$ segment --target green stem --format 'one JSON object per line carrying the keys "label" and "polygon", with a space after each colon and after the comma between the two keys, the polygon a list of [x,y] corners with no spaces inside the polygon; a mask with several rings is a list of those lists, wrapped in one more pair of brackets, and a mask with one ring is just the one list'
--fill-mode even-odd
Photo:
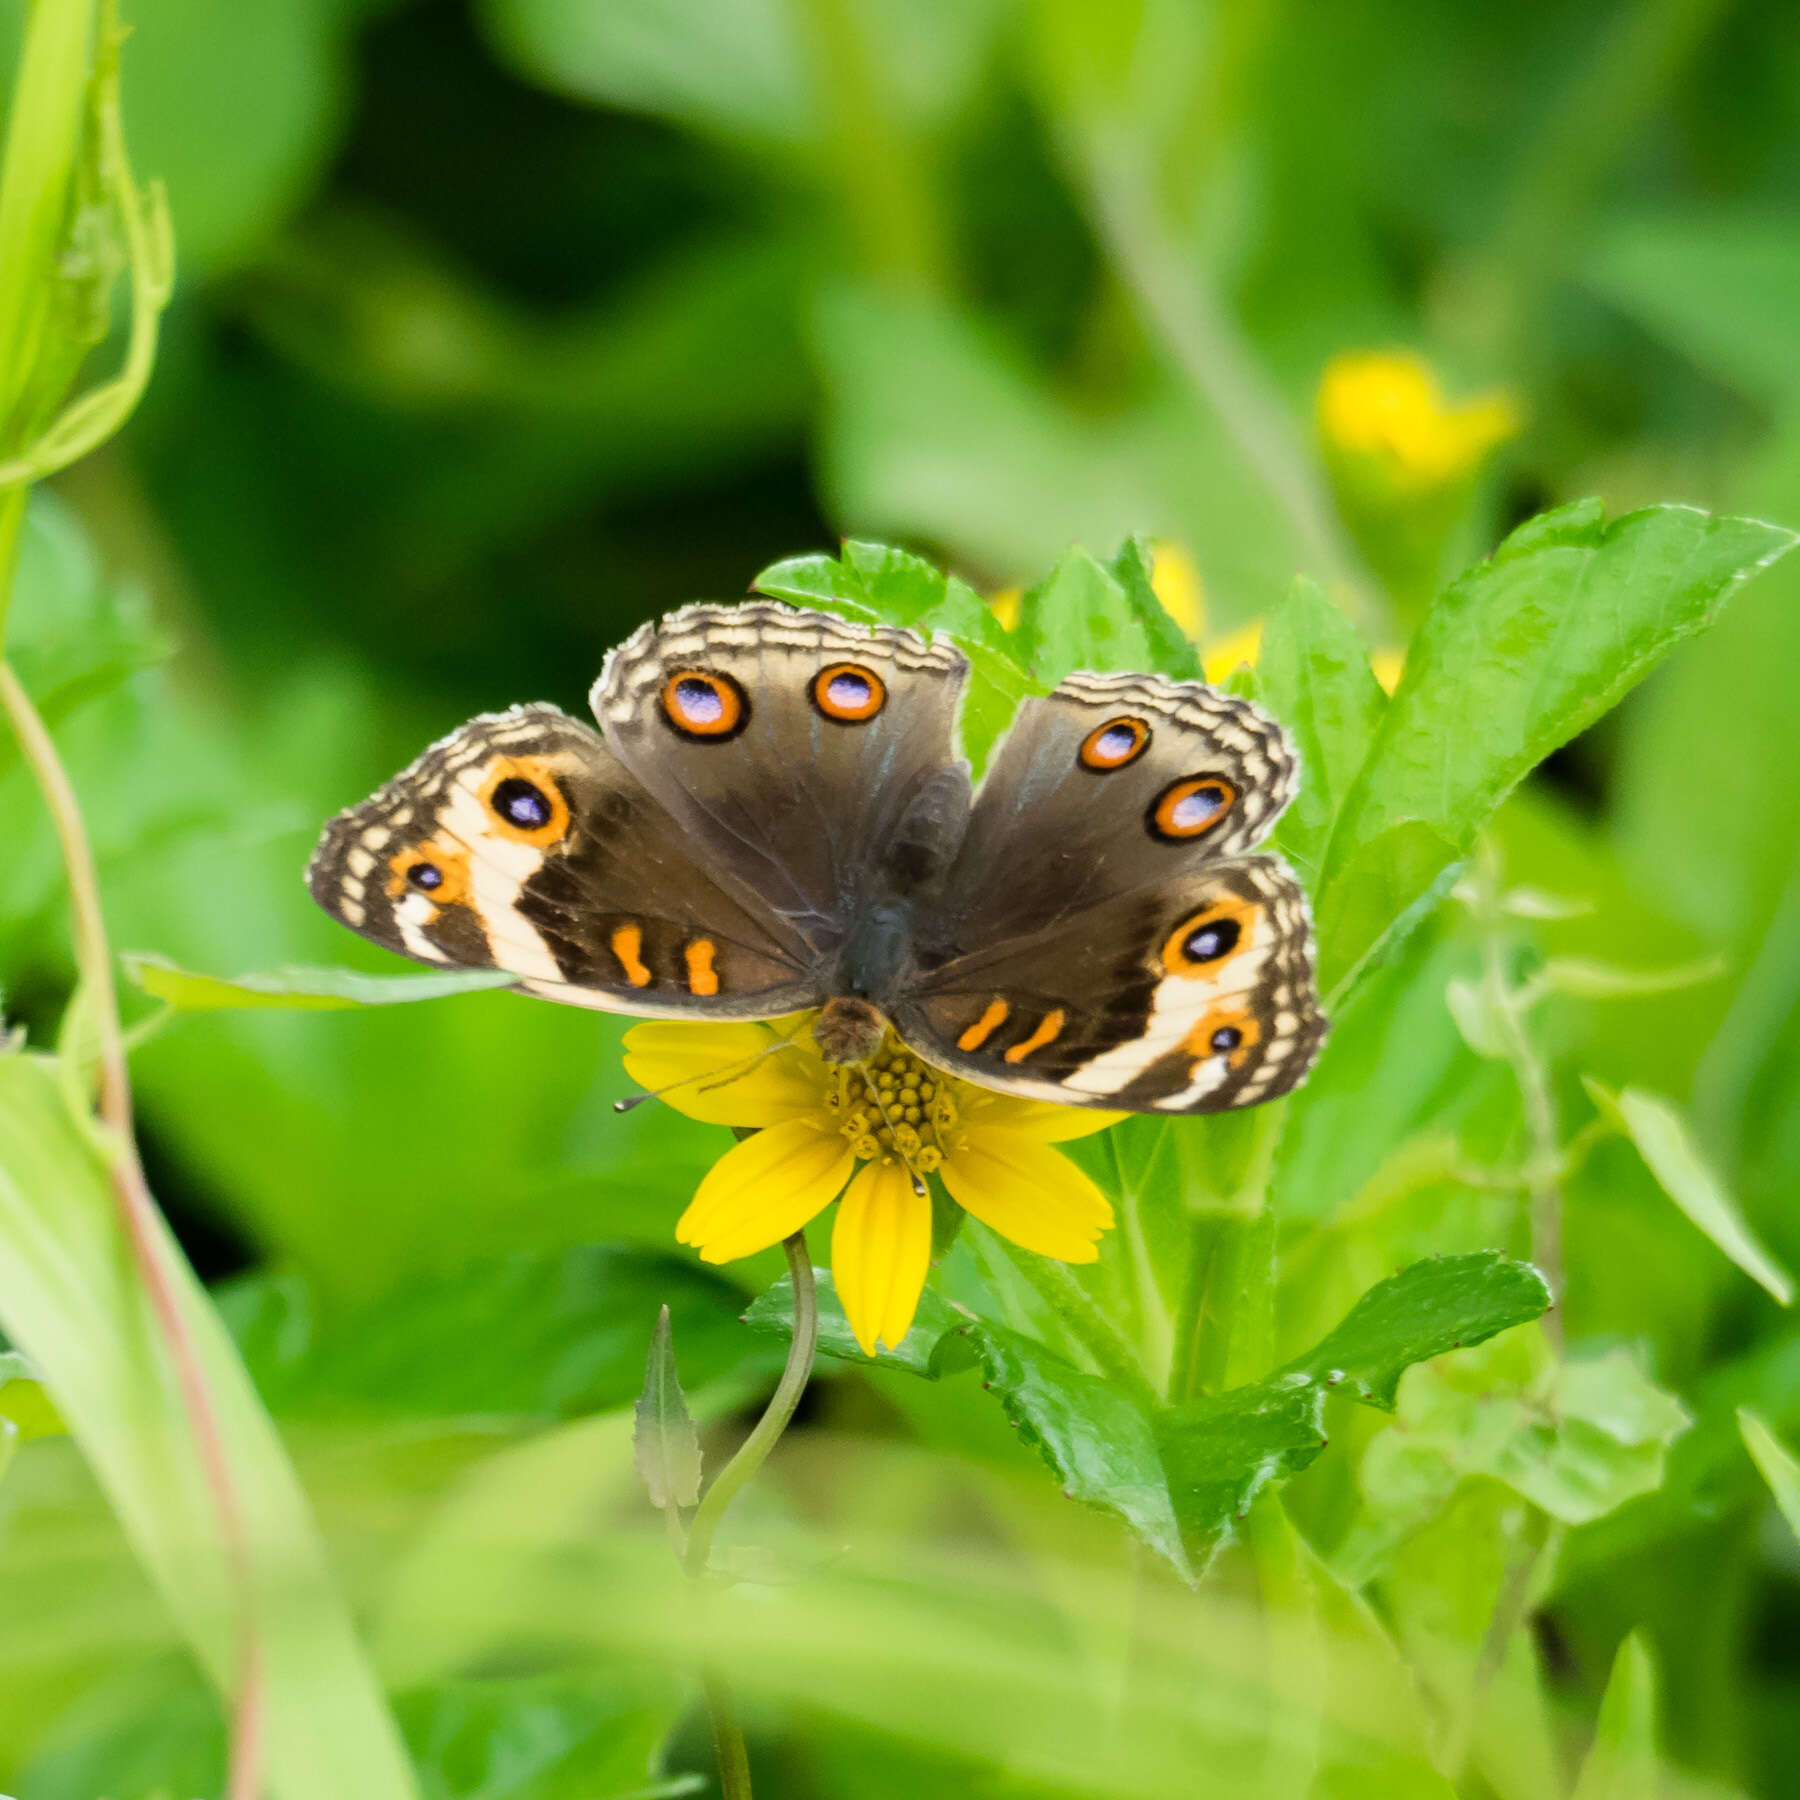
{"label": "green stem", "polygon": [[101,1138],[121,1226],[172,1363],[203,1473],[217,1512],[224,1553],[238,1607],[237,1663],[226,1800],[254,1800],[259,1790],[263,1712],[263,1653],[254,1599],[254,1574],[246,1519],[202,1354],[185,1320],[154,1201],[137,1152],[133,1130],[132,1103],[110,951],[92,852],[76,795],[41,717],[9,663],[0,660],[0,704],[52,817],[70,890],[74,948],[83,996],[92,1012],[99,1049]]}
{"label": "green stem", "polygon": [[[708,1575],[711,1549],[723,1516],[735,1496],[761,1468],[791,1420],[812,1373],[818,1336],[818,1307],[812,1266],[803,1231],[783,1240],[793,1287],[794,1323],[786,1364],[775,1392],[758,1423],[708,1488],[688,1527],[684,1561],[689,1577],[699,1583]],[[723,1800],[753,1800],[748,1757],[729,1682],[718,1668],[709,1664],[701,1675],[714,1734]]]}
{"label": "green stem", "polygon": [[1275,1221],[1268,1201],[1274,1161],[1286,1115],[1286,1101],[1276,1101],[1258,1110],[1246,1166],[1228,1205],[1195,1213],[1189,1276],[1176,1326],[1175,1359],[1169,1382],[1169,1402],[1178,1405],[1202,1392],[1219,1390],[1228,1380],[1255,1378],[1273,1361]]}
{"label": "green stem", "polygon": [[[1506,929],[1500,902],[1500,880],[1496,852],[1485,844],[1478,856],[1474,880],[1474,910],[1481,929],[1484,993],[1519,1091],[1528,1144],[1523,1174],[1529,1199],[1531,1255],[1544,1276],[1558,1305],[1564,1290],[1562,1231],[1564,1153],[1549,1071],[1532,1040],[1520,991],[1510,981],[1505,959]],[[1553,1346],[1561,1348],[1561,1315],[1555,1309],[1544,1317],[1544,1329]]]}
{"label": "green stem", "polygon": [[818,1309],[813,1271],[803,1232],[796,1232],[783,1242],[793,1287],[794,1325],[786,1365],[770,1403],[755,1427],[707,1490],[689,1525],[686,1559],[687,1573],[699,1579],[707,1574],[711,1547],[725,1512],[737,1494],[760,1469],[789,1424],[812,1373],[818,1334]]}
{"label": "green stem", "polygon": [[722,1800],[754,1800],[746,1742],[737,1719],[735,1700],[729,1685],[717,1670],[709,1667],[703,1674],[703,1684],[709,1713],[713,1726],[715,1747]]}
{"label": "green stem", "polygon": [[1149,324],[1202,401],[1214,413],[1283,513],[1312,566],[1368,624],[1381,606],[1278,390],[1202,269],[1176,245],[1158,215],[1148,178],[1120,166],[1121,160],[1096,147],[1089,154],[1089,189],[1095,226]]}
{"label": "green stem", "polygon": [[30,353],[50,304],[56,254],[66,220],[86,113],[88,76],[95,19],[95,6],[75,0],[32,0],[13,93],[0,182],[0,390],[0,448],[10,447],[16,432],[29,426],[18,417],[21,401],[31,386],[35,357]]}
{"label": "green stem", "polygon": [[1158,1403],[1132,1346],[1076,1279],[1067,1265],[1027,1252],[1018,1255],[996,1234],[990,1234],[994,1249],[1027,1282],[1087,1352],[1103,1375],[1123,1389],[1140,1406],[1152,1410]]}

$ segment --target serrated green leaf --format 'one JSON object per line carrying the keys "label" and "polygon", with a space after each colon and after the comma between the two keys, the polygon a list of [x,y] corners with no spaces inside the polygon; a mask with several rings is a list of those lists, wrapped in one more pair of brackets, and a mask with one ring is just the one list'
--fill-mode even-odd
{"label": "serrated green leaf", "polygon": [[1791,1531],[1800,1540],[1800,1461],[1789,1452],[1759,1415],[1748,1407],[1739,1407],[1736,1415],[1743,1442],[1765,1481]]}
{"label": "serrated green leaf", "polygon": [[434,1000],[511,986],[517,978],[502,970],[469,970],[439,973],[374,976],[339,968],[287,968],[229,979],[183,970],[157,955],[129,952],[121,959],[131,980],[145,992],[184,1011],[267,1010],[327,1011]]}
{"label": "serrated green leaf", "polygon": [[1558,1363],[1541,1343],[1520,1339],[1493,1346],[1487,1353],[1452,1357],[1410,1373],[1400,1395],[1397,1424],[1371,1441],[1358,1476],[1370,1514],[1345,1554],[1346,1566],[1365,1574],[1394,1541],[1442,1512],[1464,1478],[1481,1475],[1501,1482],[1565,1525],[1588,1525],[1663,1484],[1670,1446],[1691,1424],[1685,1408],[1622,1350]]}
{"label": "serrated green leaf", "polygon": [[635,1406],[634,1445],[637,1468],[655,1508],[690,1507],[698,1503],[702,1473],[702,1457],[697,1430],[683,1393],[675,1361],[669,1308],[666,1304],[660,1309],[652,1332],[643,1391]]}
{"label": "serrated green leaf", "polygon": [[1041,681],[1052,687],[1074,671],[1125,672],[1146,670],[1154,659],[1148,634],[1135,615],[1118,580],[1084,550],[1069,550],[1045,579],[1026,593],[1022,600],[1019,635],[1023,659]]}
{"label": "serrated green leaf", "polygon": [[1146,667],[1175,679],[1200,679],[1202,670],[1197,648],[1164,607],[1153,586],[1151,554],[1146,541],[1128,537],[1108,567],[1149,646],[1149,660]]}
{"label": "serrated green leaf", "polygon": [[1367,1291],[1338,1326],[1308,1352],[1262,1381],[1171,1410],[1158,1420],[1158,1433],[1177,1515],[1191,1553],[1202,1563],[1224,1542],[1259,1492],[1307,1468],[1325,1446],[1325,1398],[1336,1387],[1373,1406],[1391,1411],[1401,1375],[1414,1364],[1537,1318],[1550,1304],[1549,1289],[1536,1269],[1490,1252],[1420,1262]]}
{"label": "serrated green leaf", "polygon": [[1794,1293],[1793,1277],[1770,1254],[1747,1223],[1733,1195],[1702,1153],[1681,1111],[1665,1097],[1632,1087],[1613,1095],[1600,1083],[1589,1079],[1585,1084],[1598,1105],[1622,1126],[1658,1183],[1686,1216],[1733,1262],[1784,1306],[1791,1304]]}
{"label": "serrated green leaf", "polygon": [[1502,1331],[1541,1316],[1553,1302],[1547,1283],[1535,1267],[1489,1251],[1420,1262],[1366,1291],[1338,1327],[1289,1369],[1303,1370],[1329,1386],[1344,1380],[1359,1399],[1384,1410],[1393,1410],[1399,1378],[1406,1368],[1452,1349],[1479,1344]]}
{"label": "serrated green leaf", "polygon": [[1656,1744],[1657,1706],[1655,1670],[1644,1634],[1634,1631],[1620,1644],[1601,1704],[1594,1738],[1570,1800],[1644,1800],[1658,1792],[1660,1782]]}
{"label": "serrated green leaf", "polygon": [[1300,782],[1296,796],[1277,828],[1273,844],[1290,857],[1309,889],[1316,885],[1337,814],[1367,756],[1387,700],[1371,669],[1367,646],[1352,623],[1313,580],[1298,577],[1265,622],[1257,668],[1261,701],[1287,731],[1300,757]]}
{"label": "serrated green leaf", "polygon": [[1409,650],[1403,681],[1382,717],[1368,759],[1346,799],[1326,853],[1319,907],[1322,987],[1338,991],[1398,929],[1446,870],[1466,854],[1494,808],[1538,762],[1600,717],[1680,640],[1707,627],[1736,586],[1792,548],[1795,535],[1774,526],[1677,507],[1648,508],[1606,523],[1599,504],[1588,500],[1548,513],[1520,528],[1485,562],[1462,576],[1436,602]]}
{"label": "serrated green leaf", "polygon": [[815,554],[780,561],[761,572],[752,584],[756,591],[797,605],[823,607],[866,622],[877,620],[950,636],[969,659],[971,672],[960,721],[963,745],[977,774],[1026,693],[1043,689],[1020,666],[1013,644],[990,610],[964,581],[948,578],[923,559],[893,547],[848,539],[839,558]]}
{"label": "serrated green leaf", "polygon": [[1010,1422],[1037,1449],[1070,1496],[1116,1513],[1149,1545],[1186,1576],[1190,1571],[1152,1421],[1109,1381],[1077,1369],[1035,1341],[999,1327],[984,1324],[970,1329],[969,1338],[979,1352],[985,1384],[997,1395]]}
{"label": "serrated green leaf", "polygon": [[[822,1352],[867,1366],[870,1361],[929,1377],[964,1370],[979,1361],[985,1385],[996,1394],[1011,1421],[1032,1444],[1072,1496],[1114,1512],[1183,1574],[1188,1572],[1150,1420],[1110,1384],[1075,1367],[1040,1343],[960,1312],[927,1287],[915,1323],[897,1349],[881,1349],[871,1360],[857,1346],[827,1270],[816,1270]],[[787,1334],[792,1326],[792,1284],[785,1276],[751,1306],[744,1319],[759,1329]]]}

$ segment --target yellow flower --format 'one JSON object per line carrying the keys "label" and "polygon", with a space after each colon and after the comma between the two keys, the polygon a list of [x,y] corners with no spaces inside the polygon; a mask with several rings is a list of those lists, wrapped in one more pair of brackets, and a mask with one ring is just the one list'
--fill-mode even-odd
{"label": "yellow flower", "polygon": [[1327,366],[1317,395],[1320,433],[1331,451],[1379,463],[1398,488],[1417,492],[1443,487],[1473,472],[1492,449],[1516,434],[1521,422],[1518,408],[1508,395],[1496,391],[1457,405],[1447,404],[1433,368],[1421,357],[1406,350],[1339,353]]}
{"label": "yellow flower", "polygon": [[987,605],[1002,628],[1009,633],[1018,630],[1022,616],[1022,590],[1015,585],[997,591],[989,597]]}
{"label": "yellow flower", "polygon": [[1152,589],[1163,608],[1189,638],[1196,638],[1201,634],[1205,612],[1204,585],[1197,565],[1191,554],[1179,543],[1159,540],[1152,545],[1151,574]]}
{"label": "yellow flower", "polygon": [[676,1227],[676,1237],[713,1264],[734,1260],[781,1242],[841,1196],[830,1249],[835,1286],[852,1330],[865,1353],[900,1344],[913,1322],[930,1261],[932,1208],[907,1171],[938,1177],[954,1202],[996,1232],[1025,1249],[1065,1262],[1094,1262],[1097,1240],[1114,1221],[1111,1205],[1092,1180],[1050,1146],[1101,1131],[1123,1115],[1016,1099],[965,1083],[928,1066],[890,1036],[868,1066],[828,1066],[805,1028],[809,1017],[779,1025],[646,1023],[626,1033],[624,1065],[633,1080],[691,1118],[754,1130],[710,1169]]}

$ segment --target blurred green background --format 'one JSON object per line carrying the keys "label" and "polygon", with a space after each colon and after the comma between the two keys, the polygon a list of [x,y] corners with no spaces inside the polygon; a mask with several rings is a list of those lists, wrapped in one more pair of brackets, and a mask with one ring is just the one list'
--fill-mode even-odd
{"label": "blurred green background", "polygon": [[[541,698],[577,711],[605,649],[641,620],[691,598],[735,596],[769,560],[856,533],[910,544],[992,592],[1035,580],[1066,546],[1151,534],[1192,626],[1214,642],[1259,619],[1304,569],[1386,650],[1401,650],[1423,594],[1529,514],[1567,498],[1690,502],[1800,525],[1800,10],[1783,0],[1517,4],[976,0],[131,0],[124,89],[135,165],[168,181],[182,272],[153,387],[127,434],[35,501],[23,549],[14,654],[63,741],[94,830],[115,942],[224,974],[294,962],[382,963],[310,906],[299,876],[319,824],[471,712]],[[734,1322],[768,1265],[717,1275],[676,1259],[670,1225],[720,1143],[650,1107],[618,1120],[617,1027],[596,1017],[489,995],[428,1008],[183,1020],[135,1060],[150,1176],[197,1266],[221,1290],[270,1402],[298,1431],[304,1469],[358,1599],[468,1468],[543,1426],[629,1399],[656,1302],[673,1300],[684,1378],[727,1415],[774,1366]],[[1542,928],[1540,948],[1660,965],[1720,954],[1722,978],[1653,1000],[1563,1005],[1552,1035],[1573,1112],[1580,1070],[1679,1096],[1765,1239],[1800,1261],[1799,566],[1790,558],[1510,806],[1500,831],[1510,875],[1598,909]],[[1620,1635],[1645,1623],[1665,1675],[1668,1754],[1744,1793],[1787,1794],[1800,1747],[1800,1564],[1736,1446],[1729,1407],[1751,1397],[1780,1430],[1800,1428],[1800,1333],[1675,1215],[1623,1148],[1603,1147],[1570,1194],[1570,1340],[1635,1346],[1696,1417],[1662,1489],[1575,1536],[1540,1631],[1544,1683],[1561,1718],[1589,1718]],[[205,1792],[217,1725],[74,1458],[43,1445],[0,1487],[0,1785],[26,1800]],[[1116,1554],[997,1482],[1049,1486],[973,1388],[879,1376],[830,1383],[795,1450],[785,1503],[811,1528],[1009,1559],[1054,1536],[1065,1559]],[[618,1795],[578,1747],[623,1742],[622,1771],[681,1720],[671,1770],[705,1764],[680,1694],[484,1663],[462,1669],[519,1679],[471,1700],[427,1657],[408,1719],[443,1796]],[[1346,1038],[1315,1084],[1318,1213],[1349,1204],[1411,1133],[1494,1125],[1491,1070],[1457,1042],[1441,994],[1468,949],[1451,920],[1411,957],[1379,1042]],[[814,1797],[1065,1791],[921,1709],[861,1716],[843,1697],[751,1718],[776,1794]],[[1318,391],[1335,357],[1385,349],[1422,355],[1445,394],[1515,420],[1438,475],[1321,434]],[[0,977],[9,1016],[48,1034],[71,983],[54,849],[11,751],[0,751]],[[1504,1239],[1482,1196],[1446,1193],[1407,1226],[1410,1253]],[[0,68],[10,67],[24,0],[0,0]]]}

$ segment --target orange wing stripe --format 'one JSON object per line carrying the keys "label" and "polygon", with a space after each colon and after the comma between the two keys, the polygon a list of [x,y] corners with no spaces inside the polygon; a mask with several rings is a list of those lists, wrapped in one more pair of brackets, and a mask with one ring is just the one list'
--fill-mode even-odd
{"label": "orange wing stripe", "polygon": [[714,967],[715,945],[711,940],[699,939],[686,946],[684,955],[690,992],[698,997],[711,997],[719,992],[719,979]]}
{"label": "orange wing stripe", "polygon": [[642,931],[636,924],[617,927],[611,934],[610,947],[629,983],[635,987],[644,987],[652,982],[652,973],[641,959]]}
{"label": "orange wing stripe", "polygon": [[957,1047],[965,1052],[978,1050],[1005,1020],[1010,1010],[1007,1002],[997,998],[987,1008],[981,1018],[963,1032],[957,1040]]}
{"label": "orange wing stripe", "polygon": [[1009,1064],[1017,1064],[1038,1049],[1051,1042],[1061,1033],[1066,1020],[1065,1010],[1058,1008],[1048,1013],[1030,1035],[1004,1053],[1004,1060]]}

